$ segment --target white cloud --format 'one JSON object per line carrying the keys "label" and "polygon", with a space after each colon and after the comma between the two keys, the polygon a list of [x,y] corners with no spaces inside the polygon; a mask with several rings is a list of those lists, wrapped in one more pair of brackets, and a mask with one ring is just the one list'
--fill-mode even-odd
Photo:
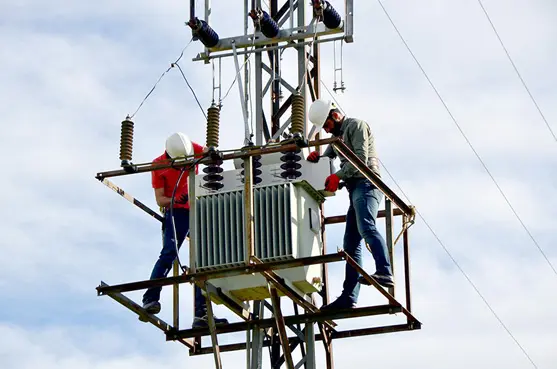
{"label": "white cloud", "polygon": [[[0,285],[11,302],[0,324],[0,360],[5,368],[154,368],[188,364],[210,368],[212,356],[189,358],[181,345],[164,342],[164,336],[152,327],[138,324],[134,315],[106,297],[96,298],[94,288],[102,278],[110,284],[147,278],[160,249],[159,224],[95,181],[95,172],[118,168],[119,122],[135,109],[154,82],[189,40],[190,32],[183,24],[189,13],[187,2],[102,2],[73,4],[27,0],[3,5],[0,39],[3,46],[0,113],[1,121],[0,149],[5,159],[2,191]],[[540,368],[555,363],[552,309],[556,278],[484,172],[375,1],[356,6],[356,43],[344,47],[344,77],[348,91],[337,99],[349,115],[365,118],[373,124],[382,160]],[[556,145],[512,69],[477,4],[453,1],[383,3],[449,106],[453,114],[555,266],[557,256],[552,247],[555,229]],[[396,368],[528,367],[527,361],[443,252],[420,219],[411,230],[414,310],[424,326],[422,331],[336,341],[335,366],[341,369],[369,363]],[[514,59],[554,131],[556,131],[555,5],[552,1],[489,1],[483,1]],[[177,69],[171,70],[135,118],[134,162],[146,162],[161,154],[164,140],[171,131],[183,130],[198,142],[205,142],[204,119]],[[181,63],[205,110],[211,102],[211,67],[191,60],[200,49],[198,42],[191,44]],[[225,103],[221,124],[221,147],[230,148],[242,145],[243,123],[235,85]],[[216,29],[224,37],[241,31],[240,12],[231,4],[213,4]],[[147,174],[113,180],[151,207],[156,208]],[[332,46],[322,45],[322,79],[332,86]],[[339,295],[344,266],[340,263],[331,266],[331,296]],[[347,195],[341,194],[327,204],[327,215],[338,215],[347,208]],[[342,225],[331,227],[328,236],[330,251],[342,244]],[[223,355],[224,367],[243,366],[244,353]],[[234,73],[232,59],[223,62],[223,89],[227,89]],[[182,321],[188,326],[190,313],[190,289],[184,287]],[[371,290],[362,288],[360,304],[382,302]],[[170,291],[163,291],[163,319],[170,317]],[[374,264],[366,251],[366,271]],[[347,321],[340,323],[346,328],[360,323]],[[369,319],[365,324],[391,321]],[[232,316],[219,307],[219,315]],[[296,70],[285,68],[285,77]],[[140,293],[129,294],[138,301]],[[394,187],[385,172],[383,178]]]}

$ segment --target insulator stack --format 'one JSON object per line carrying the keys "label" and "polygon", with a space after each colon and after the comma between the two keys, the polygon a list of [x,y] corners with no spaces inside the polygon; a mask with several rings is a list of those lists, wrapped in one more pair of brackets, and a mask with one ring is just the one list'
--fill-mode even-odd
{"label": "insulator stack", "polygon": [[341,17],[339,14],[328,1],[323,1],[323,22],[327,28],[331,29],[335,29],[339,27],[341,23]]}
{"label": "insulator stack", "polygon": [[131,164],[133,147],[133,137],[134,123],[127,117],[121,124],[120,150],[120,159],[122,163],[122,166]]}
{"label": "insulator stack", "polygon": [[[221,166],[223,162],[219,157],[213,155],[211,163],[206,166],[202,171],[207,174],[202,178],[205,182],[204,187],[213,190],[218,190],[224,186],[222,183],[223,177],[221,174],[223,170]],[[214,104],[208,109],[207,132],[207,141],[206,146],[214,150],[219,144],[220,109]]]}
{"label": "insulator stack", "polygon": [[217,33],[212,29],[210,25],[206,22],[197,18],[194,18],[187,23],[193,31],[195,37],[197,37],[203,44],[205,47],[209,48],[213,47],[217,45],[219,41],[219,37]]}
{"label": "insulator stack", "polygon": [[280,30],[280,29],[279,25],[275,21],[267,12],[263,11],[260,17],[260,23],[261,31],[265,36],[269,38],[273,38],[277,36]]}
{"label": "insulator stack", "polygon": [[305,98],[301,94],[297,93],[292,96],[292,104],[291,123],[291,127],[290,131],[293,135],[297,133],[303,135],[305,127]]}
{"label": "insulator stack", "polygon": [[[259,169],[262,165],[260,159],[261,161],[261,156],[259,155],[255,155],[257,156],[252,156],[252,184],[256,185],[262,182],[262,178],[260,177],[262,173],[263,172]],[[243,169],[240,174],[241,174],[242,178],[242,183],[244,183],[245,173]],[[244,164],[242,161],[241,167],[244,168]]]}
{"label": "insulator stack", "polygon": [[208,112],[207,131],[206,137],[207,143],[207,147],[215,147],[215,148],[219,146],[219,135],[220,113],[220,109],[214,103],[208,108]]}
{"label": "insulator stack", "polygon": [[286,152],[281,156],[281,161],[285,162],[281,166],[282,171],[281,176],[286,179],[295,179],[301,176],[303,174],[299,170],[302,164],[298,163],[301,159],[301,150],[297,149],[296,151]]}
{"label": "insulator stack", "polygon": [[223,161],[219,159],[215,159],[212,163],[207,165],[202,171],[207,174],[202,178],[205,182],[204,187],[214,191],[218,190],[225,185],[221,183],[224,177],[220,174],[224,171],[221,167]]}

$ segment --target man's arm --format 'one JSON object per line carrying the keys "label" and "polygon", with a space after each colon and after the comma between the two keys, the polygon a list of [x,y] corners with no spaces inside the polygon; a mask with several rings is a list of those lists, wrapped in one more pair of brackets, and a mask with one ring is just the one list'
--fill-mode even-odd
{"label": "man's arm", "polygon": [[[155,194],[157,205],[160,207],[166,208],[170,206],[172,198],[164,195],[164,188],[154,188]],[[174,201],[175,204],[183,204],[187,202],[188,198],[187,194],[184,194],[179,197],[177,196]]]}
{"label": "man's arm", "polygon": [[155,188],[154,190],[155,194],[156,202],[159,207],[163,207],[165,208],[169,206],[171,202],[171,198],[164,195],[164,188]]}
{"label": "man's arm", "polygon": [[330,159],[334,159],[337,157],[336,153],[331,145],[328,145],[322,156],[329,157]]}
{"label": "man's arm", "polygon": [[[361,160],[367,165],[368,159],[368,154],[370,135],[371,134],[370,129],[367,123],[358,119],[357,124],[352,125],[349,132],[350,142],[346,143]],[[352,164],[346,161],[340,170],[336,174],[340,179],[345,180],[355,175],[359,171]]]}

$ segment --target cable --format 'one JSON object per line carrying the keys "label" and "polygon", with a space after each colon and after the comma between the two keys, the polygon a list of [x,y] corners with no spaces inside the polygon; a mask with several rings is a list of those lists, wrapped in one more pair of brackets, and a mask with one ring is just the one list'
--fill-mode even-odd
{"label": "cable", "polygon": [[[307,74],[309,66],[310,58],[306,56],[307,58],[305,65],[305,69],[304,71],[302,83],[300,87],[300,92],[305,88],[307,81]],[[317,33],[318,31],[317,24],[314,24],[315,31],[312,40],[308,45],[310,52],[312,47],[317,38]],[[303,46],[304,50],[304,54],[306,51],[306,46]],[[312,21],[314,20],[317,22],[316,18],[314,17]]]}
{"label": "cable", "polygon": [[143,105],[147,99],[148,99],[155,89],[164,76],[171,70],[174,64],[178,63],[178,62],[183,56],[185,51],[192,42],[194,38],[192,38],[181,51],[180,55],[175,62],[171,64],[171,65],[168,69],[163,72],[154,85],[141,102],[137,108],[134,113],[129,116],[131,120],[135,115],[136,115]]}
{"label": "cable", "polygon": [[501,194],[507,204],[536,247],[553,271],[557,277],[557,271],[545,253],[514,208],[502,189],[468,138],[462,129],[437,89],[412,51],[400,32],[384,6],[380,0],[378,0],[379,3],[394,29],[425,77],[439,99],[452,120],[470,148]]}
{"label": "cable", "polygon": [[236,82],[238,77],[241,72],[241,71],[251,57],[255,49],[255,31],[252,35],[252,39],[253,41],[252,46],[250,51],[247,55],[247,57],[244,62],[238,70],[234,77],[233,81],[221,101],[221,103],[225,100],[231,90]]}
{"label": "cable", "polygon": [[[447,255],[472,287],[507,333],[517,345],[533,366],[537,369],[537,366],[521,344],[519,342],[488,302],[487,300],[479,290],[467,274],[453,256],[432,228],[419,211],[415,208],[417,214],[436,239]],[[412,203],[407,195],[398,184],[397,182],[380,159],[378,159],[381,165],[393,182],[409,203]],[[327,88],[329,95],[333,96]],[[341,110],[343,109],[339,106],[338,106]]]}
{"label": "cable", "polygon": [[247,84],[248,90],[247,97],[249,101],[249,111],[251,130],[251,134],[250,139],[254,137],[253,136],[255,131],[254,121],[253,106],[253,100],[251,97],[250,99],[252,86],[251,77],[251,63],[252,62],[248,61],[247,66],[248,71]]}
{"label": "cable", "polygon": [[179,70],[185,82],[191,91],[201,111],[205,118],[206,120],[207,118],[207,116],[205,112],[198,99],[196,94],[192,87],[188,81],[182,69],[178,63],[174,63],[175,66],[178,67]]}
{"label": "cable", "polygon": [[[194,160],[190,165],[186,167],[182,167],[180,171],[181,171],[173,190],[171,199],[170,208],[170,214],[172,226],[174,243],[176,252],[176,257],[181,270],[184,272],[186,271],[181,262],[179,256],[179,250],[177,238],[177,234],[174,217],[174,205],[176,192],[181,179],[186,170],[190,170],[196,166],[203,159],[209,154],[205,152],[202,156]],[[175,160],[173,158],[171,162],[173,164]],[[190,260],[190,264],[194,261]]]}
{"label": "cable", "polygon": [[499,42],[501,45],[508,59],[521,82],[526,91],[546,125],[550,133],[553,137],[557,144],[557,137],[547,120],[541,109],[522,76],[514,62],[508,50],[502,40],[497,30],[481,0],[477,0],[484,13]]}
{"label": "cable", "polygon": [[344,114],[342,115],[346,115],[344,111],[340,106],[338,102],[334,96],[326,85],[323,81],[324,80],[320,79],[321,84],[323,85],[335,103],[337,108]]}
{"label": "cable", "polygon": [[[420,212],[415,208],[417,214],[427,227],[453,263],[472,287],[500,324],[520,349],[533,366],[535,369],[537,366],[521,344],[519,342],[492,307],[467,274],[453,256]],[[399,190],[407,199],[409,203],[412,203],[409,198],[399,185],[383,163],[379,160],[382,166]]]}

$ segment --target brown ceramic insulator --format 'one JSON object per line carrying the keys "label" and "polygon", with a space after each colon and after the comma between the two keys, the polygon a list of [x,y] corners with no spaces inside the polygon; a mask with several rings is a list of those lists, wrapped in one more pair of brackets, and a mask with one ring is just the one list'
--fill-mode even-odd
{"label": "brown ceramic insulator", "polygon": [[219,135],[220,113],[220,108],[213,104],[208,110],[207,127],[207,140],[206,147],[218,147],[219,143]]}
{"label": "brown ceramic insulator", "polygon": [[305,126],[305,98],[300,94],[294,94],[292,98],[291,128],[290,131],[293,135],[294,134],[298,133],[303,135]]}
{"label": "brown ceramic insulator", "polygon": [[121,124],[120,152],[120,160],[125,160],[130,161],[132,160],[133,142],[133,135],[134,123],[130,120],[127,117]]}

